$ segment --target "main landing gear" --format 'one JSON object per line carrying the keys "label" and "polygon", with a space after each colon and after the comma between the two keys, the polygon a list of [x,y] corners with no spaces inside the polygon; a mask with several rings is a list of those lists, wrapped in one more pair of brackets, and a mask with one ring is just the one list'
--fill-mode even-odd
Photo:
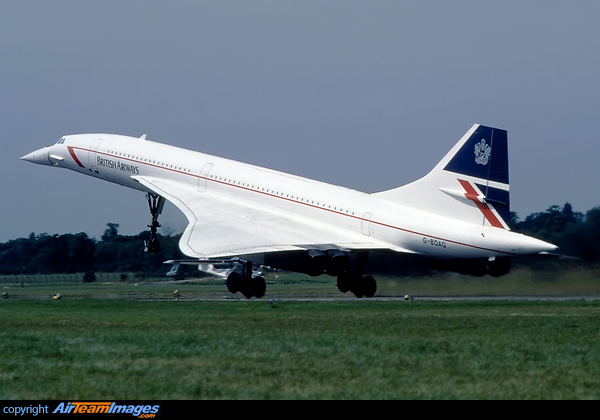
{"label": "main landing gear", "polygon": [[366,297],[369,298],[374,296],[377,290],[377,283],[373,276],[363,276],[363,269],[369,257],[369,253],[357,253],[350,263],[345,268],[343,272],[338,275],[337,280],[337,287],[340,292],[344,293],[351,292],[358,298]]}
{"label": "main landing gear", "polygon": [[374,296],[377,290],[376,280],[371,276],[364,276],[354,273],[346,272],[338,276],[337,281],[337,287],[340,292],[345,293],[350,291],[358,298],[367,297],[369,298]]}
{"label": "main landing gear", "polygon": [[247,261],[242,263],[241,272],[235,271],[230,273],[226,281],[226,286],[229,292],[233,294],[240,292],[248,299],[249,299],[253,296],[257,298],[263,297],[266,291],[266,284],[265,279],[261,276],[252,277],[252,263]]}
{"label": "main landing gear", "polygon": [[148,253],[160,252],[160,243],[157,238],[157,229],[161,226],[158,221],[158,217],[162,212],[164,206],[165,200],[163,197],[153,194],[147,193],[146,195],[148,202],[150,211],[152,218],[151,224],[147,225],[150,229],[150,239],[144,241],[144,251]]}

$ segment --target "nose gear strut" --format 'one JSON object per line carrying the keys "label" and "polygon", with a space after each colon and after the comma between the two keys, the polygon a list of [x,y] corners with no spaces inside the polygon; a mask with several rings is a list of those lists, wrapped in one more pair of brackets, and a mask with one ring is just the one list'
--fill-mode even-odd
{"label": "nose gear strut", "polygon": [[160,252],[160,243],[157,238],[157,229],[162,226],[158,221],[158,217],[162,212],[164,206],[165,200],[163,197],[153,194],[147,192],[146,197],[148,201],[150,211],[152,218],[151,224],[147,225],[150,229],[150,240],[144,240],[144,251],[147,253],[156,252]]}

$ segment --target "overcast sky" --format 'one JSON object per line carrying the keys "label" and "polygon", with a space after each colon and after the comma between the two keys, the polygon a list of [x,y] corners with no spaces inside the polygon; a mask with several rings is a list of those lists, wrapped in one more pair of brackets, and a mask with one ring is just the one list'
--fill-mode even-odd
{"label": "overcast sky", "polygon": [[[144,194],[65,170],[35,165],[17,159],[28,152],[54,143],[64,134],[104,132],[139,136],[146,133],[149,139],[252,163],[368,192],[384,190],[408,183],[426,174],[475,122],[509,130],[511,207],[523,220],[528,214],[569,202],[581,213],[600,205],[600,44],[600,1],[508,0],[316,1],[158,1],[4,0],[0,2],[0,185],[1,198],[0,242],[39,233],[57,234],[84,232],[99,239],[108,222],[119,223],[121,234],[136,234],[145,230],[150,218]],[[173,205],[167,205],[160,221],[170,232],[182,232],[186,219]]]}

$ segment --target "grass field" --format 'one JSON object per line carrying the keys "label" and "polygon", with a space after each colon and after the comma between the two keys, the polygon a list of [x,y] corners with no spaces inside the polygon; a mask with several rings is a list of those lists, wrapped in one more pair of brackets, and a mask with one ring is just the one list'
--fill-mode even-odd
{"label": "grass field", "polygon": [[[262,300],[228,299],[221,283],[209,280],[176,283],[120,281],[83,284],[75,278],[30,278],[28,282],[1,278],[2,290],[11,297],[0,301],[0,399],[461,399],[600,399],[600,302],[596,299],[460,301],[342,299],[327,278],[282,277],[269,280],[269,292]],[[590,288],[596,275],[578,273],[581,284],[566,292],[573,277],[530,280],[541,284],[536,290],[545,296],[558,293],[596,295]],[[450,290],[449,295],[469,295],[469,279],[445,277],[424,281]],[[380,293],[386,295],[413,293],[418,284],[417,279],[404,282],[381,281]],[[325,298],[317,301],[290,301],[288,297]],[[512,290],[517,281],[509,278],[503,286]],[[173,297],[175,287],[181,293],[179,301]],[[60,291],[62,298],[56,301],[50,297]],[[483,294],[497,295],[488,288]],[[528,285],[524,294],[532,295]]]}

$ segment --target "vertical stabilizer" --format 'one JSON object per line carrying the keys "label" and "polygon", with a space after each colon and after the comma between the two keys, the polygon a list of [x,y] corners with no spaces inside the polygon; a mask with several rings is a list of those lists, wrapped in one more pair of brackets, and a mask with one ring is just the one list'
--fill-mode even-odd
{"label": "vertical stabilizer", "polygon": [[467,132],[435,167],[428,175],[414,182],[398,188],[373,194],[383,199],[425,211],[472,223],[507,229],[510,218],[509,171],[508,160],[508,146],[507,131],[491,127],[476,124]]}

